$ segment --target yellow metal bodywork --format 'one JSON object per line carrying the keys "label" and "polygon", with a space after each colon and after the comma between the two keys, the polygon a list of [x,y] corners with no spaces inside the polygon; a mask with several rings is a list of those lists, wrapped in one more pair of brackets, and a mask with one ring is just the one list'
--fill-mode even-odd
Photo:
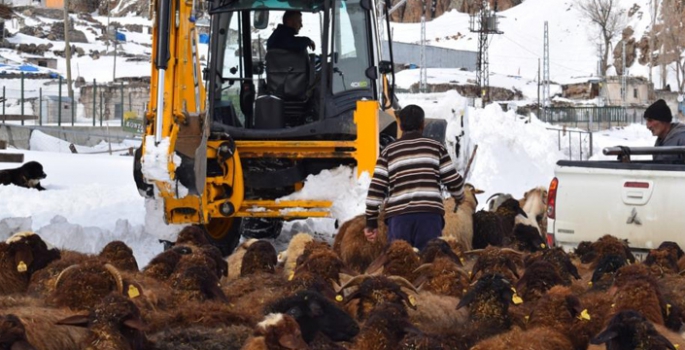
{"label": "yellow metal bodywork", "polygon": [[[246,200],[241,158],[285,158],[297,160],[311,158],[356,159],[358,175],[366,171],[372,175],[378,153],[379,128],[378,123],[379,102],[375,101],[358,101],[354,119],[357,129],[357,138],[351,141],[236,141],[233,155],[222,162],[222,175],[205,179],[204,186],[198,195],[189,194],[180,198],[176,178],[176,166],[172,160],[176,153],[191,157],[195,156],[187,145],[206,145],[206,160],[219,158],[219,149],[226,140],[209,140],[209,127],[206,118],[206,94],[204,85],[201,80],[199,58],[197,52],[198,35],[194,23],[188,19],[192,14],[192,1],[175,1],[171,3],[170,56],[163,86],[158,85],[159,72],[154,62],[158,54],[159,27],[155,26],[153,31],[151,88],[146,120],[145,136],[154,136],[157,113],[157,93],[161,90],[164,98],[161,139],[169,139],[168,162],[169,181],[154,181],[156,189],[155,193],[164,199],[165,222],[176,224],[209,224],[212,219],[230,220],[235,217],[263,217],[288,219],[312,217],[324,217],[329,215],[330,201],[306,200],[279,201],[275,199],[259,200]],[[221,208],[230,205],[235,210],[229,215],[222,214]],[[155,139],[145,137],[143,143],[143,155],[147,143]],[[156,10],[161,0],[155,0],[153,5]]]}

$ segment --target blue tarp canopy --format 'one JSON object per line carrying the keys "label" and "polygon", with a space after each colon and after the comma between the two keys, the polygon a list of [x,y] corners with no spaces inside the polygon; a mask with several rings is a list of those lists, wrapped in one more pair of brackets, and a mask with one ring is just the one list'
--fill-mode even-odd
{"label": "blue tarp canopy", "polygon": [[209,44],[209,35],[205,33],[203,33],[199,35],[199,42],[202,44]]}
{"label": "blue tarp canopy", "polygon": [[116,32],[116,40],[119,41],[124,41],[124,42],[126,41],[126,37],[125,34],[124,34],[120,32]]}
{"label": "blue tarp canopy", "polygon": [[18,68],[20,71],[31,72],[39,72],[39,70],[37,67],[28,65],[20,65],[22,66],[18,66]]}

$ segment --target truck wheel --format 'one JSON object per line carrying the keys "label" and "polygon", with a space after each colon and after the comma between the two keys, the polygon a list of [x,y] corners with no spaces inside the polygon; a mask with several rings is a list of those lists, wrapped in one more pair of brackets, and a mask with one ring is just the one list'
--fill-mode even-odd
{"label": "truck wheel", "polygon": [[283,225],[283,219],[273,218],[244,218],[242,225],[242,235],[247,238],[263,239],[264,238],[275,238],[279,236]]}
{"label": "truck wheel", "polygon": [[142,172],[142,166],[141,162],[142,154],[142,147],[140,147],[135,150],[134,156],[133,177],[140,194],[142,196],[146,198],[152,198],[154,194],[153,186],[145,182]]}
{"label": "truck wheel", "polygon": [[223,219],[211,219],[209,223],[204,225],[199,225],[204,231],[206,236],[212,245],[217,246],[224,256],[230,255],[238,245],[241,235],[242,218],[229,218]]}

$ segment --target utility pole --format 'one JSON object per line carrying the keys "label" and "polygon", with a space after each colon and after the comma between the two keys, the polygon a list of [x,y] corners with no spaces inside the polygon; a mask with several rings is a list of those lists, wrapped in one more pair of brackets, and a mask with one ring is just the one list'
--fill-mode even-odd
{"label": "utility pole", "polygon": [[549,40],[548,21],[544,21],[544,30],[543,53],[543,103],[545,107],[551,106],[550,80],[550,61],[549,44]]}
{"label": "utility pole", "polygon": [[478,52],[476,78],[476,82],[482,101],[482,107],[484,107],[486,102],[490,100],[489,87],[489,63],[488,54],[489,44],[488,42],[489,34],[503,34],[503,32],[498,30],[498,24],[496,15],[497,11],[497,0],[494,3],[494,11],[489,9],[488,0],[481,0],[479,11],[470,15],[470,31],[479,34],[478,45]]}
{"label": "utility pole", "polygon": [[426,0],[422,0],[421,30],[420,60],[420,91],[425,94],[427,87],[427,79],[426,56],[426,17]]}
{"label": "utility pole", "polygon": [[68,11],[69,4],[69,0],[64,0],[64,25],[65,47],[65,53],[67,73],[67,80],[68,94],[69,98],[73,101],[74,97],[72,85],[71,72],[71,51],[69,37],[69,31],[70,23]]}
{"label": "utility pole", "polygon": [[625,40],[623,40],[622,45],[622,64],[621,89],[622,105],[624,109],[626,107],[627,91],[627,82],[626,78],[627,74],[626,69],[627,69],[626,64]]}
{"label": "utility pole", "polygon": [[541,82],[540,77],[541,79],[541,73],[540,71],[541,67],[540,63],[540,59],[538,57],[538,68],[537,73],[538,71],[537,80],[537,101],[538,109],[541,110],[540,99],[540,90]]}
{"label": "utility pole", "polygon": [[603,75],[602,75],[603,49],[603,45],[600,41],[598,55],[598,66],[599,88],[599,103],[600,107],[604,107],[604,93],[605,79]]}

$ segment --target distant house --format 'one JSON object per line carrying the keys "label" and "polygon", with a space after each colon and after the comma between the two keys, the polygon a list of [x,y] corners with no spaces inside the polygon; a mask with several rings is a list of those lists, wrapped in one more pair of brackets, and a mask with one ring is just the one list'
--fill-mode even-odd
{"label": "distant house", "polygon": [[26,62],[32,64],[36,66],[49,68],[53,69],[57,69],[57,60],[56,58],[52,58],[37,56],[28,56],[28,54],[25,58]]}
{"label": "distant house", "polygon": [[[651,96],[653,89],[652,84],[649,83],[648,80],[642,77],[626,77],[626,104],[631,105],[644,105],[650,103],[652,100]],[[608,105],[621,105],[623,101],[622,94],[622,80],[620,76],[612,76],[606,78],[606,100]]]}

